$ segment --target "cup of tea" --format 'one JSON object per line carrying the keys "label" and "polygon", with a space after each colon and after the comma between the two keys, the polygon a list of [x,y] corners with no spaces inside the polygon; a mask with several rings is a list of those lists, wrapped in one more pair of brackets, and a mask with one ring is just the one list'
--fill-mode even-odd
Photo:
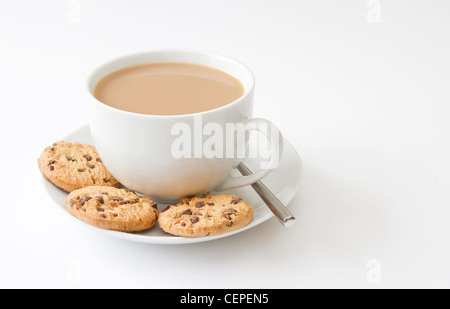
{"label": "cup of tea", "polygon": [[[251,71],[243,64],[226,56],[204,51],[177,49],[152,51],[120,57],[103,64],[92,72],[87,83],[88,96],[89,124],[93,140],[101,159],[112,175],[126,187],[161,202],[175,201],[187,196],[214,191],[222,191],[252,184],[267,175],[276,166],[281,155],[283,140],[277,128],[267,120],[253,117],[255,79]],[[231,172],[248,153],[248,141],[250,131],[256,131],[267,137],[269,146],[265,152],[267,157],[260,169],[248,176],[231,176]]]}

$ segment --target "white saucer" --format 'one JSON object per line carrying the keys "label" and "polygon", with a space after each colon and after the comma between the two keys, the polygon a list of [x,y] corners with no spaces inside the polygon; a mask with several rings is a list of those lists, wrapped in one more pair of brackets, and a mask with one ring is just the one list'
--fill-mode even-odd
{"label": "white saucer", "polygon": [[[65,207],[66,192],[58,188],[43,178],[42,177],[44,186],[50,196],[61,211],[72,219],[93,230],[104,233],[111,236],[127,240],[146,243],[161,244],[182,244],[209,241],[233,235],[251,228],[264,222],[273,216],[272,212],[269,209],[255,192],[251,186],[245,187],[224,192],[242,197],[246,201],[253,206],[254,212],[254,217],[252,222],[244,228],[229,233],[216,236],[189,238],[174,236],[166,233],[156,225],[149,230],[137,233],[128,233],[108,230],[95,227],[81,221],[69,214]],[[285,140],[284,153],[277,168],[268,175],[262,181],[277,197],[283,204],[287,205],[292,200],[299,188],[302,174],[302,164],[301,159],[297,152],[289,142]],[[67,141],[93,144],[89,128],[87,125],[72,132],[62,139]],[[254,159],[243,161],[251,170],[257,170],[258,160]],[[165,206],[162,204],[158,204],[158,210]]]}

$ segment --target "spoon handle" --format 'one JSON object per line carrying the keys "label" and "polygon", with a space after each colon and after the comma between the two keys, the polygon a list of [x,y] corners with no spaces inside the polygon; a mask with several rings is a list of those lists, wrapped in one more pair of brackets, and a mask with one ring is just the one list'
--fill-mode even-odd
{"label": "spoon handle", "polygon": [[[292,214],[279,200],[260,180],[251,185],[253,188],[265,203],[279,220],[285,227],[289,227],[294,226],[295,218]],[[252,173],[250,169],[242,162],[236,167],[243,176],[251,175]]]}

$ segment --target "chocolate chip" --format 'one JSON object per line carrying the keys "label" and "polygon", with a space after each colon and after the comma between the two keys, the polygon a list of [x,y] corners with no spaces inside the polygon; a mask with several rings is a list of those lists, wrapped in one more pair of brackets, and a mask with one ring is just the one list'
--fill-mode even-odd
{"label": "chocolate chip", "polygon": [[231,209],[235,211],[233,212],[234,211],[230,211],[230,209],[227,209],[222,215],[222,217],[227,219],[230,220],[231,220],[231,215],[236,213],[237,212],[233,209]]}
{"label": "chocolate chip", "polygon": [[183,227],[186,226],[186,223],[182,222],[180,225]]}
{"label": "chocolate chip", "polygon": [[171,206],[172,205],[169,205],[165,206],[165,207],[161,209],[161,213],[167,211]]}
{"label": "chocolate chip", "polygon": [[93,199],[89,196],[83,196],[81,200],[81,206],[84,206],[85,203],[91,199]]}
{"label": "chocolate chip", "polygon": [[152,205],[151,206],[155,209],[157,209],[157,203],[152,203]]}
{"label": "chocolate chip", "polygon": [[100,194],[107,195],[108,195],[108,192],[103,192]]}
{"label": "chocolate chip", "polygon": [[243,199],[237,198],[239,199],[233,199],[230,203],[235,205],[236,204],[237,204]]}
{"label": "chocolate chip", "polygon": [[74,201],[72,200],[70,200],[70,207],[73,207]]}
{"label": "chocolate chip", "polygon": [[193,223],[197,223],[199,221],[199,217],[195,216],[191,217],[190,221]]}
{"label": "chocolate chip", "polygon": [[92,169],[95,168],[95,165],[91,164],[87,164],[88,167]]}
{"label": "chocolate chip", "polygon": [[103,214],[101,214],[100,216],[101,218],[105,218],[107,217]]}
{"label": "chocolate chip", "polygon": [[56,149],[53,147],[51,147],[50,150],[53,151]]}
{"label": "chocolate chip", "polygon": [[104,179],[102,180],[106,183],[109,183],[111,181],[108,179]]}
{"label": "chocolate chip", "polygon": [[118,215],[117,214],[113,214],[113,217],[117,217]]}
{"label": "chocolate chip", "polygon": [[87,161],[91,161],[92,159],[93,158],[89,155],[85,155],[84,157]]}
{"label": "chocolate chip", "polygon": [[99,202],[102,204],[104,204],[104,200],[102,196],[97,196],[96,198],[98,201]]}
{"label": "chocolate chip", "polygon": [[85,172],[85,169],[78,169],[78,172]]}
{"label": "chocolate chip", "polygon": [[205,203],[202,201],[198,202],[195,206],[196,208],[200,208],[205,206]]}
{"label": "chocolate chip", "polygon": [[238,212],[234,209],[230,208],[228,209],[223,213],[223,217],[229,220],[233,219],[231,217],[232,214],[236,214]]}
{"label": "chocolate chip", "polygon": [[50,171],[53,171],[54,170],[54,166],[50,165],[49,167]]}
{"label": "chocolate chip", "polygon": [[111,197],[110,200],[113,201],[123,201],[123,198],[119,197]]}
{"label": "chocolate chip", "polygon": [[66,159],[69,161],[76,161],[74,160],[73,159],[71,156],[66,156]]}
{"label": "chocolate chip", "polygon": [[214,203],[207,203],[207,205],[212,206],[214,206]]}
{"label": "chocolate chip", "polygon": [[99,158],[97,158],[96,161],[100,163],[103,163],[101,159]]}
{"label": "chocolate chip", "polygon": [[185,210],[179,214],[181,215],[179,216],[188,215],[192,215],[192,211],[189,209]]}
{"label": "chocolate chip", "polygon": [[54,160],[49,160],[48,164],[49,166],[57,162]]}
{"label": "chocolate chip", "polygon": [[102,208],[98,208],[97,211],[99,212],[103,212],[106,211]]}
{"label": "chocolate chip", "polygon": [[231,227],[233,225],[233,221],[232,221],[227,224],[226,225],[227,227]]}

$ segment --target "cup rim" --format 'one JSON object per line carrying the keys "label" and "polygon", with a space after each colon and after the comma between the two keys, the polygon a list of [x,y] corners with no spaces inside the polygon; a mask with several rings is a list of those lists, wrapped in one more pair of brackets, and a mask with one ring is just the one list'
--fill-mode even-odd
{"label": "cup rim", "polygon": [[[252,94],[255,86],[255,77],[252,71],[245,65],[241,62],[228,56],[214,52],[197,49],[175,48],[170,49],[164,49],[150,50],[136,53],[126,54],[119,57],[115,57],[96,66],[94,70],[92,70],[87,79],[86,87],[89,94],[96,104],[115,112],[121,113],[144,118],[159,118],[164,119],[175,118],[190,117],[198,115],[204,115],[217,112],[238,104]],[[244,94],[235,100],[227,104],[214,109],[194,113],[174,115],[157,115],[137,113],[123,110],[113,107],[102,102],[95,97],[91,88],[93,76],[102,68],[122,59],[137,57],[148,54],[157,53],[161,53],[163,52],[179,52],[209,55],[218,58],[226,59],[242,67],[247,72],[250,79],[250,86],[244,92]]]}

